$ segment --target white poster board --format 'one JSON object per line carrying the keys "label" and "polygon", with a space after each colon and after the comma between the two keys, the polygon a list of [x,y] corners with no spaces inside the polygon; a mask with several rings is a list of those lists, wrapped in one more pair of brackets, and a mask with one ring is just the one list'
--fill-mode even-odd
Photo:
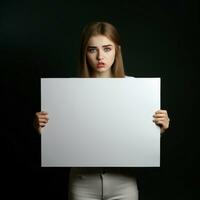
{"label": "white poster board", "polygon": [[160,78],[137,78],[130,77],[126,78],[41,78],[41,110],[48,112],[50,118],[47,126],[42,129],[41,150],[42,166],[57,167],[74,167],[151,167],[160,166],[160,128],[153,123],[153,115],[160,107]]}

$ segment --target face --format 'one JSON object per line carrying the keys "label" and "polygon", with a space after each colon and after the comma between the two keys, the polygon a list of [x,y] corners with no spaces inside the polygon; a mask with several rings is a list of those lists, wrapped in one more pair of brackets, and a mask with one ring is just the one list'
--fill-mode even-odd
{"label": "face", "polygon": [[105,36],[101,35],[96,35],[98,36],[92,36],[89,40],[87,46],[87,51],[86,55],[88,63],[92,68],[94,72],[95,75],[100,76],[107,75],[107,76],[111,75],[111,67],[114,62],[115,58],[115,44],[109,39]]}

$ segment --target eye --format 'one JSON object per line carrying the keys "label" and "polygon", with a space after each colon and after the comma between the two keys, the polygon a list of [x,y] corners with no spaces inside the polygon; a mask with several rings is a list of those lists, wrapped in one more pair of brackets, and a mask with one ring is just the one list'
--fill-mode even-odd
{"label": "eye", "polygon": [[107,52],[111,51],[111,48],[106,47],[105,49],[104,47],[104,51]]}
{"label": "eye", "polygon": [[89,53],[93,53],[97,51],[96,50],[95,48],[89,48],[88,51]]}

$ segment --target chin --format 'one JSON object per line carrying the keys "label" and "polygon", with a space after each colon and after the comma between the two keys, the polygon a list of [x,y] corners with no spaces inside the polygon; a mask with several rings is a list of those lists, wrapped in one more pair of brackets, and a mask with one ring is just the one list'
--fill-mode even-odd
{"label": "chin", "polygon": [[109,70],[108,68],[97,68],[96,71],[101,72],[105,72]]}

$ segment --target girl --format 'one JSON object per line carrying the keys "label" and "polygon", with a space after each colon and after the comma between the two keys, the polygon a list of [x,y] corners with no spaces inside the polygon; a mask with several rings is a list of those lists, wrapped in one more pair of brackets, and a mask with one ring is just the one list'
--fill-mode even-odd
{"label": "girl", "polygon": [[[82,35],[80,57],[80,77],[110,78],[113,77],[126,78],[124,71],[120,39],[119,35],[115,27],[109,23],[105,22],[96,22],[87,25],[83,30]],[[91,168],[88,167],[84,168],[71,168],[69,190],[69,200],[84,200],[88,199],[95,200],[112,200],[116,199],[121,200],[138,200],[138,190],[136,178],[129,168]],[[154,113],[153,118],[154,116],[153,122],[160,127],[162,134],[169,126],[169,118],[166,110],[159,110]],[[41,127],[45,127],[49,120],[47,112],[37,112],[35,119],[35,127],[40,134]]]}

